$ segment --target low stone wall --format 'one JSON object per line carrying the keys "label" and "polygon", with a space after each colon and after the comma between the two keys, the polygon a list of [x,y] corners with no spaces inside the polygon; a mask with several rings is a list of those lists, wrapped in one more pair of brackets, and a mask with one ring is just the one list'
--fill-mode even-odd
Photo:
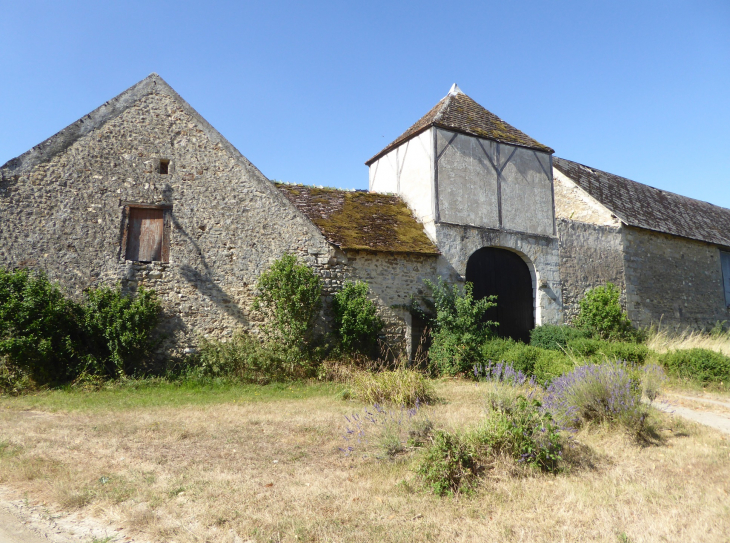
{"label": "low stone wall", "polygon": [[610,282],[616,285],[622,293],[621,299],[622,305],[626,308],[623,248],[623,240],[621,228],[613,226],[605,226],[563,219],[558,219],[557,226],[560,242],[560,275],[562,283],[562,297],[564,309],[565,322],[571,323],[580,310],[579,303],[587,290]]}
{"label": "low stone wall", "polygon": [[730,319],[730,311],[725,306],[719,250],[716,246],[705,243],[630,227],[623,227],[623,247],[625,254],[625,268],[627,309],[629,318],[640,326],[661,325],[666,327],[682,329],[689,327],[699,329],[712,327],[716,322]]}

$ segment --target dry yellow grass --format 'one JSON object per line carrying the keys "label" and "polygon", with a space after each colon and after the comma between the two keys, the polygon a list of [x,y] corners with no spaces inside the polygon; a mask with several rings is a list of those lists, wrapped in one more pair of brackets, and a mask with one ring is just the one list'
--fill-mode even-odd
{"label": "dry yellow grass", "polygon": [[[407,460],[385,462],[341,455],[344,415],[361,409],[363,405],[323,396],[308,399],[90,411],[52,412],[20,410],[11,399],[0,402],[0,483],[32,499],[48,501],[114,522],[143,539],[168,542],[315,541],[532,541],[619,541],[623,533],[633,542],[668,541],[728,541],[730,522],[730,442],[720,434],[692,424],[662,419],[662,443],[641,446],[626,436],[605,430],[577,435],[571,471],[555,476],[522,474],[519,478],[493,471],[475,496],[441,499],[419,490]],[[445,401],[427,409],[438,427],[458,428],[476,422],[481,414],[482,386],[462,381],[439,382],[436,393]]]}
{"label": "dry yellow grass", "polygon": [[721,334],[711,334],[700,332],[693,330],[687,330],[680,332],[671,332],[661,329],[651,331],[647,344],[650,349],[659,353],[664,353],[670,350],[698,348],[713,350],[724,354],[730,357],[730,332],[726,332]]}

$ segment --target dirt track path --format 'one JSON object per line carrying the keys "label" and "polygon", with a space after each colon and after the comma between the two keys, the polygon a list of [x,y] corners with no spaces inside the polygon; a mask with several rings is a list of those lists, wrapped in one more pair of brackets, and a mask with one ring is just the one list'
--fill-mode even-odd
{"label": "dirt track path", "polygon": [[0,488],[0,543],[90,543],[95,542],[122,543],[143,543],[139,540],[131,538],[115,527],[90,518],[81,518],[75,513],[52,511],[42,504],[30,504],[26,500],[18,499],[17,495],[6,489]]}
{"label": "dirt track path", "polygon": [[653,403],[654,407],[672,415],[679,416],[716,429],[730,435],[730,401],[725,401],[708,398],[671,393],[666,393]]}

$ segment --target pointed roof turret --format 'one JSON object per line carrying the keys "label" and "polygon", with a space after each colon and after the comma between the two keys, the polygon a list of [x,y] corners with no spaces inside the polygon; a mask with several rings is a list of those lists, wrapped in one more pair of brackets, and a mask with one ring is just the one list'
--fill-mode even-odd
{"label": "pointed roof turret", "polygon": [[452,131],[536,150],[548,153],[554,153],[553,149],[542,144],[502,120],[469,97],[454,83],[446,96],[440,101],[425,115],[395,140],[365,163],[369,165],[396,147],[430,127],[435,126]]}

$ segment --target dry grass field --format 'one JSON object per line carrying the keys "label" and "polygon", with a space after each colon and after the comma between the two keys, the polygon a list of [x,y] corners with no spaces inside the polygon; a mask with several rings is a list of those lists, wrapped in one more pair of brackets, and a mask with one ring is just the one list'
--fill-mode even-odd
{"label": "dry grass field", "polygon": [[[403,454],[392,460],[363,457],[358,449],[349,457],[341,453],[347,414],[364,410],[364,404],[340,399],[336,385],[295,385],[180,391],[151,387],[124,392],[51,392],[33,396],[0,399],[0,484],[31,500],[51,503],[117,524],[139,540],[173,542],[312,541],[531,541],[600,541],[623,542],[676,541],[730,541],[730,440],[717,432],[656,413],[657,438],[641,442],[616,430],[598,428],[576,435],[564,473],[550,476],[499,464],[487,472],[476,494],[441,499],[423,490],[413,471],[413,454]],[[473,424],[481,417],[485,385],[456,380],[437,381],[436,390],[442,401],[424,410],[437,427],[456,429]]]}

